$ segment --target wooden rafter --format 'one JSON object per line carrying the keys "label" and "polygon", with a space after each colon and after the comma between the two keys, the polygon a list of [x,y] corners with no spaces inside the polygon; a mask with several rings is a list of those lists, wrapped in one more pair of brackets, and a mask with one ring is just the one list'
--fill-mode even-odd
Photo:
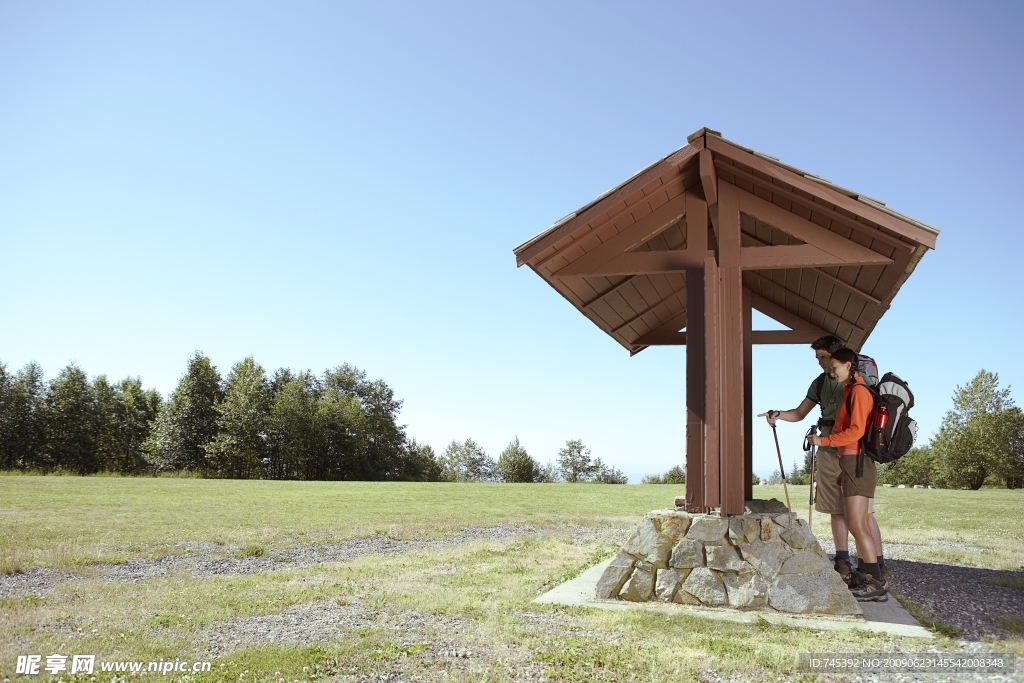
{"label": "wooden rafter", "polygon": [[680,331],[687,323],[687,315],[685,310],[661,325],[638,338],[631,343],[635,345],[686,345],[686,333]]}
{"label": "wooden rafter", "polygon": [[704,191],[705,199],[709,206],[718,203],[717,180],[713,159],[710,150],[702,149],[699,153],[699,170],[702,187]]}
{"label": "wooden rafter", "polygon": [[789,290],[768,278],[755,271],[744,271],[748,274],[780,290],[787,296],[792,297],[801,303],[806,305],[813,310],[827,316],[835,318],[841,322],[851,327],[858,332],[864,333],[864,329],[845,319],[840,315],[833,312]]}
{"label": "wooden rafter", "polygon": [[652,305],[640,312],[635,312],[635,315],[611,330],[609,333],[613,335],[617,334],[624,329],[638,320],[670,301],[674,298],[678,298],[680,291],[675,291],[663,298],[656,303]]}

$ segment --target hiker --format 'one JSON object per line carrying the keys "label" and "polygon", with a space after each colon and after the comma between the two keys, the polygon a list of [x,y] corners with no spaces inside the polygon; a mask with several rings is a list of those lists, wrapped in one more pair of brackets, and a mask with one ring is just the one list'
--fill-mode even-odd
{"label": "hiker", "polygon": [[[766,417],[773,426],[779,419],[790,422],[801,422],[817,404],[821,407],[821,415],[818,424],[821,436],[828,436],[833,428],[837,409],[842,400],[843,386],[832,377],[831,353],[845,346],[836,336],[828,335],[820,338],[811,344],[817,362],[823,371],[811,384],[806,396],[797,408],[784,411],[768,411],[757,416]],[[815,511],[830,515],[831,529],[835,547],[835,569],[848,586],[856,580],[849,558],[848,543],[849,529],[846,517],[845,502],[835,479],[841,474],[835,448],[824,447],[819,450],[817,471],[815,475]],[[868,509],[868,521],[875,544],[884,584],[888,588],[888,571],[885,567],[880,532],[874,516],[874,505],[871,497]],[[868,382],[868,376],[858,372]]]}
{"label": "hiker", "polygon": [[858,601],[887,601],[887,589],[883,581],[877,558],[878,553],[869,523],[868,505],[875,493],[877,473],[874,461],[863,454],[860,442],[866,431],[874,405],[874,397],[863,378],[856,373],[859,362],[856,352],[844,347],[831,353],[832,376],[843,386],[843,397],[837,409],[834,427],[829,436],[810,435],[807,440],[811,445],[837,448],[840,473],[836,480],[844,498],[847,523],[857,542],[860,559],[858,571],[861,575],[850,590]]}

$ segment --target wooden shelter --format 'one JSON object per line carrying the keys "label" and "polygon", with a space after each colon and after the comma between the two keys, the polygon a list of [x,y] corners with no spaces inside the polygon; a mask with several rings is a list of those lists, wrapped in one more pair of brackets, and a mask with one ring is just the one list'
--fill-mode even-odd
{"label": "wooden shelter", "polygon": [[[889,209],[884,203],[850,191],[720,137],[720,133],[704,128],[689,136],[687,145],[643,170],[514,250],[518,266],[528,265],[595,324],[633,354],[653,345],[687,345],[686,508],[695,513],[717,508],[722,515],[743,514],[745,500],[751,498],[752,461],[751,344],[807,344],[830,333],[859,350],[927,249],[935,249],[937,229]],[[752,308],[790,328],[783,331],[752,331]]]}

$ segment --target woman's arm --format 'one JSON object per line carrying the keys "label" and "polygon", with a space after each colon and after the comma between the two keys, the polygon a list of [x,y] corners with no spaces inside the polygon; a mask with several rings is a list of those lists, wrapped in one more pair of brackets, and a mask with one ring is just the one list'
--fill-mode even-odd
{"label": "woman's arm", "polygon": [[[852,409],[847,426],[837,432],[833,432],[830,436],[821,438],[820,445],[835,447],[845,447],[857,444],[866,431],[868,419],[873,407],[873,399],[869,390],[861,385],[855,385],[851,397]],[[857,387],[862,387],[864,391],[857,391]],[[837,413],[837,425],[840,417]]]}

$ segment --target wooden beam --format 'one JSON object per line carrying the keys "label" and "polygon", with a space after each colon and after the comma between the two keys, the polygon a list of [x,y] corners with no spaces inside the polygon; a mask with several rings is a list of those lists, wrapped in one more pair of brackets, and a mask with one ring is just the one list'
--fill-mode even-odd
{"label": "wooden beam", "polygon": [[701,182],[707,204],[712,205],[718,203],[717,178],[714,164],[710,150],[702,149],[699,153],[699,169]]}
{"label": "wooden beam", "polygon": [[821,336],[829,334],[812,323],[808,321],[767,299],[755,293],[751,292],[751,301],[752,307],[765,315],[794,330],[813,330]]}
{"label": "wooden beam", "polygon": [[891,265],[893,260],[878,254],[868,259],[850,259],[833,255],[811,244],[783,245],[759,247],[742,247],[740,256],[741,268],[758,270],[775,269],[833,267],[876,265]]}
{"label": "wooden beam", "polygon": [[654,164],[565,218],[537,237],[514,250],[517,260],[517,265],[521,266],[556,242],[605,212],[607,208],[631,196],[659,177],[679,174],[681,167],[690,159],[698,154],[703,145],[689,144],[668,157]]}
{"label": "wooden beam", "polygon": [[752,276],[782,291],[785,296],[791,297],[814,310],[824,315],[832,317],[862,333],[864,329],[848,321],[837,314],[793,292],[754,271],[744,271]]}
{"label": "wooden beam", "polygon": [[720,392],[721,383],[720,362],[719,279],[719,269],[715,255],[710,255],[705,258],[703,271],[704,281],[704,314],[705,346],[704,350],[705,366],[705,421],[703,463],[703,502],[706,507],[717,507],[720,503],[720,421],[721,415]]}
{"label": "wooden beam", "polygon": [[852,198],[834,189],[791,171],[713,136],[705,136],[705,144],[708,149],[731,160],[739,163],[852,213],[863,217],[898,234],[934,250],[936,239],[935,233],[908,222],[903,221],[875,207]]}
{"label": "wooden beam", "polygon": [[751,340],[753,344],[777,345],[782,344],[810,344],[819,338],[828,334],[821,330],[803,329],[801,330],[783,330],[753,331]]}
{"label": "wooden beam", "polygon": [[687,325],[687,314],[685,310],[630,343],[634,345],[686,345],[686,333],[678,331]]}
{"label": "wooden beam", "polygon": [[753,426],[752,377],[752,292],[747,288],[743,288],[743,346],[744,416],[744,500],[751,500],[753,496],[752,488]]}
{"label": "wooden beam", "polygon": [[872,250],[814,223],[770,202],[728,183],[724,183],[718,188],[722,198],[735,196],[740,206],[740,211],[805,242],[850,265],[890,265],[892,260]]}
{"label": "wooden beam", "polygon": [[627,285],[638,276],[629,276],[619,283],[585,303],[580,308],[584,310],[588,309],[606,297],[618,291]]}
{"label": "wooden beam", "polygon": [[636,312],[634,308],[635,315],[611,330],[609,334],[614,335],[618,333],[639,319],[653,311],[668,302],[674,298],[678,298],[680,291],[675,291],[642,311]]}
{"label": "wooden beam", "polygon": [[592,275],[600,271],[600,267],[618,256],[636,247],[678,223],[686,215],[687,193],[683,192],[652,212],[643,217],[632,225],[591,250],[579,258],[552,273],[553,277]]}
{"label": "wooden beam", "polygon": [[[703,268],[686,270],[686,304],[688,313],[686,363],[686,511],[703,514],[707,509],[704,500],[704,465],[706,417],[705,398],[706,377],[705,372],[705,305]],[[692,214],[688,222],[688,231],[693,230],[703,236],[704,242],[701,246],[706,250],[707,230],[706,206],[701,219]]]}
{"label": "wooden beam", "polygon": [[[853,285],[842,280],[818,268],[810,268],[819,276],[824,278],[842,287],[848,291],[858,296],[871,303],[878,305],[881,301]],[[765,246],[774,246],[749,233],[743,233],[743,236],[753,240]]]}
{"label": "wooden beam", "polygon": [[729,174],[742,181],[749,182],[798,205],[807,210],[824,215],[843,226],[904,251],[913,251],[915,245],[911,243],[902,241],[898,237],[890,235],[875,227],[856,220],[855,218],[841,213],[770,180],[767,180],[727,163],[721,159],[717,159],[715,164],[719,172]]}
{"label": "wooden beam", "polygon": [[738,192],[723,193],[720,187],[719,196],[719,307],[720,343],[719,362],[721,381],[720,390],[720,512],[722,516],[743,514],[744,510],[745,430],[743,289],[740,263],[741,243],[740,197]]}
{"label": "wooden beam", "polygon": [[[560,271],[552,276],[557,278],[587,276],[634,275],[644,275],[677,273],[698,266],[702,261],[702,255],[687,249],[682,250],[654,251],[623,253],[616,256],[604,263],[586,268],[572,269],[579,272],[566,273]],[[565,268],[572,268],[575,263]]]}

